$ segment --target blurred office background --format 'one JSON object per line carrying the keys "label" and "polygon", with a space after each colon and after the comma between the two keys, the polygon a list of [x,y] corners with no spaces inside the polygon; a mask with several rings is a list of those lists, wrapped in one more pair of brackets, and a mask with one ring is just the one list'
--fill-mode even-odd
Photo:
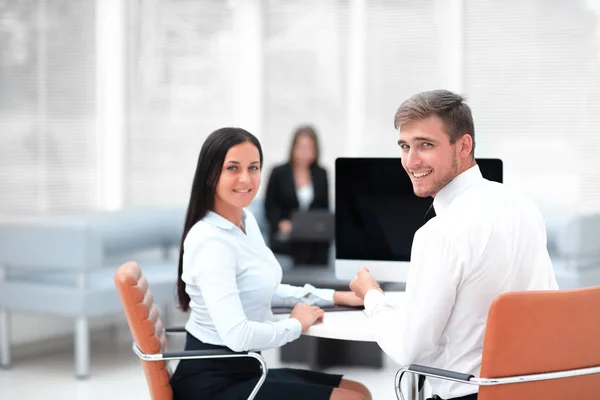
{"label": "blurred office background", "polygon": [[[311,123],[319,130],[323,162],[332,181],[335,158],[343,156],[399,156],[393,124],[394,111],[405,98],[419,91],[443,87],[466,95],[475,115],[477,156],[503,159],[505,183],[523,190],[534,198],[551,224],[573,213],[592,214],[600,211],[600,0],[130,0],[0,0],[0,218],[172,205],[185,207],[201,143],[212,130],[225,126],[242,126],[260,138],[265,152],[264,183],[271,167],[287,158],[292,130],[299,124]],[[71,335],[72,323],[62,318],[26,313],[12,313],[12,342],[17,357],[22,346]],[[17,360],[13,371],[0,371],[0,395],[13,382],[3,379],[19,370]],[[130,369],[133,374],[143,382],[142,370]],[[391,379],[384,390],[392,398]],[[108,319],[99,319],[93,326],[101,327]],[[65,375],[65,386],[73,379]]]}

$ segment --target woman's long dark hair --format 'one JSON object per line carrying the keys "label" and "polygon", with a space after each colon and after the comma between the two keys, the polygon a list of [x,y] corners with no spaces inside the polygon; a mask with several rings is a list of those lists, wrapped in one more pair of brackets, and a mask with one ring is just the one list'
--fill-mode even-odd
{"label": "woman's long dark hair", "polygon": [[239,128],[225,127],[212,132],[204,142],[199,155],[195,174],[192,185],[190,198],[185,221],[180,247],[177,290],[180,308],[183,312],[189,310],[190,297],[185,290],[185,283],[182,279],[184,242],[187,235],[191,228],[207,214],[214,206],[216,188],[227,152],[232,147],[245,142],[249,142],[256,146],[259,152],[261,167],[263,160],[262,148],[259,141],[255,136],[243,129]]}

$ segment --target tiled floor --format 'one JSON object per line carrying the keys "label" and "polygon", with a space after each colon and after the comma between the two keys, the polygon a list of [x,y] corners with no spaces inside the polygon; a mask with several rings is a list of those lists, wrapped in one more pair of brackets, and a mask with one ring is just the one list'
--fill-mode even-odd
{"label": "tiled floor", "polygon": [[[133,400],[147,400],[149,397],[144,376],[139,362],[133,354],[129,342],[124,342],[119,344],[99,343],[94,344],[92,358],[92,378],[82,381],[76,380],[73,375],[73,363],[72,352],[62,351],[14,360],[14,364],[10,370],[0,370],[0,400],[17,399],[51,399],[55,398],[63,400],[118,400],[122,399]],[[395,399],[393,381],[397,366],[391,360],[386,359],[386,367],[382,369],[354,368],[334,368],[327,371],[334,373],[343,373],[347,378],[363,382],[371,390],[374,399],[382,400]],[[283,366],[278,359],[277,350],[263,352],[269,367]],[[285,365],[295,367],[305,367],[301,365]]]}

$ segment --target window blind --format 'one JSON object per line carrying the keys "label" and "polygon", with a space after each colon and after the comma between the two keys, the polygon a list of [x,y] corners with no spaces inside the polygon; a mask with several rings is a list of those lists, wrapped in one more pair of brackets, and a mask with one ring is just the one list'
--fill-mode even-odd
{"label": "window blind", "polygon": [[14,215],[38,213],[66,213],[88,210],[96,207],[95,99],[94,2],[74,0],[31,0],[11,1],[5,0],[0,2],[0,215]]}
{"label": "window blind", "polygon": [[227,1],[215,0],[172,1],[162,0],[138,0],[131,2],[128,23],[129,58],[128,63],[128,122],[126,138],[125,206],[170,205],[187,204],[199,152],[204,139],[213,130],[231,124],[233,104],[231,63],[234,59],[232,52],[232,13]]}
{"label": "window blind", "polygon": [[598,9],[590,6],[594,2],[558,0],[546,1],[537,0],[517,1],[467,0],[464,7],[465,23],[465,92],[473,109],[476,126],[477,155],[503,158],[505,165],[505,183],[519,187],[526,192],[545,208],[568,208],[586,212],[600,210],[600,45],[598,30]]}
{"label": "window blind", "polygon": [[287,160],[294,128],[301,124],[313,124],[319,135],[321,150],[321,163],[327,168],[332,182],[334,159],[343,153],[343,141],[346,121],[348,13],[349,9],[348,1],[292,0],[273,0],[265,2],[264,8],[265,20],[265,129],[262,139],[265,149],[265,185],[269,167]]}
{"label": "window blind", "polygon": [[400,151],[397,145],[397,133],[394,132],[393,121],[396,110],[403,101],[417,92],[445,87],[443,71],[444,63],[442,52],[444,46],[443,21],[439,13],[440,1],[429,0],[417,1],[376,0],[367,2],[366,23],[366,92],[365,107],[366,111],[365,130],[362,139],[361,154],[370,157],[400,157]]}

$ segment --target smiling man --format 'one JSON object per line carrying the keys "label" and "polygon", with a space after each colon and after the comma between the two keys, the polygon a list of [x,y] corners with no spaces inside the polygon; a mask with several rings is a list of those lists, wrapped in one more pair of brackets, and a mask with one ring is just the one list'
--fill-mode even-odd
{"label": "smiling man", "polygon": [[[547,249],[545,223],[535,204],[525,196],[501,184],[484,179],[474,158],[475,132],[471,110],[462,97],[447,90],[436,90],[417,94],[405,101],[396,112],[394,124],[398,132],[402,163],[412,182],[415,195],[422,197],[433,197],[434,216],[414,235],[410,267],[406,287],[406,301],[402,310],[395,310],[366,268],[361,268],[349,287],[365,301],[365,308],[378,343],[385,352],[402,365],[419,364],[479,376],[486,318],[493,299],[504,292],[531,290],[549,290],[558,288]],[[477,399],[477,387],[430,378],[433,391],[443,399]]]}

